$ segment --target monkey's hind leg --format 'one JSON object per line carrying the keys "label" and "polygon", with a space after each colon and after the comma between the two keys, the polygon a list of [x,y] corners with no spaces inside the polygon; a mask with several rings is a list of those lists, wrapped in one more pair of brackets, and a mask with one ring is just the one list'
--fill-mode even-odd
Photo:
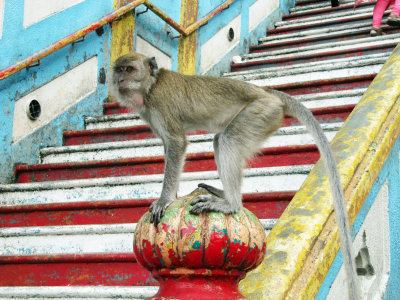
{"label": "monkey's hind leg", "polygon": [[205,211],[216,211],[228,214],[239,212],[243,206],[241,192],[242,178],[243,168],[247,159],[251,158],[266,138],[280,127],[283,117],[283,106],[279,99],[272,98],[260,98],[247,105],[231,122],[222,133],[217,134],[214,139],[215,158],[219,175],[223,186],[223,191],[213,188],[205,188],[212,193],[209,195],[201,195],[197,197],[192,202],[193,207],[191,213],[198,214]]}

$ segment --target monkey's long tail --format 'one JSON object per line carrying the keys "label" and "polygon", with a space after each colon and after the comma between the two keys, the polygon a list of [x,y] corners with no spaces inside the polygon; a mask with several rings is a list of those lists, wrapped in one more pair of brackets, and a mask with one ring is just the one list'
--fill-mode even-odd
{"label": "monkey's long tail", "polygon": [[346,272],[347,278],[349,296],[351,300],[362,300],[361,291],[355,265],[355,258],[353,250],[348,217],[343,190],[338,170],[334,156],[328,141],[320,125],[309,110],[301,103],[292,97],[282,92],[274,91],[282,100],[286,106],[286,113],[298,118],[301,123],[305,125],[310,132],[314,139],[325,164],[329,180],[334,202],[336,220],[338,224],[344,267]]}

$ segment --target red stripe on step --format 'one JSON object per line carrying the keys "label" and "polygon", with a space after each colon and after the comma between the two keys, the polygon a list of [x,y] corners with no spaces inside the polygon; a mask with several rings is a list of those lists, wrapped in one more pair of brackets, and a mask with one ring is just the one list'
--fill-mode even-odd
{"label": "red stripe on step", "polygon": [[[61,203],[37,205],[5,207],[0,207],[0,213],[1,227],[51,226],[75,225],[108,224],[136,223],[147,210],[154,199],[146,199],[142,200],[122,200],[83,202],[84,203]],[[243,194],[243,200],[244,206],[256,214],[258,218],[263,219],[278,218],[284,210],[294,195],[295,191],[288,191],[286,192],[260,193],[254,194]]]}
{"label": "red stripe on step", "polygon": [[314,53],[301,55],[295,55],[278,58],[262,60],[257,60],[240,63],[232,63],[231,66],[234,72],[240,71],[244,68],[254,66],[260,66],[268,64],[274,64],[278,65],[288,62],[292,65],[294,62],[309,59],[314,59],[314,61],[318,58],[326,58],[327,56],[331,56],[344,54],[349,57],[351,53],[355,53],[359,56],[363,55],[362,51],[389,49],[390,51],[398,44],[393,42],[393,43],[382,45],[364,46],[358,47],[351,49],[328,51],[321,53]]}
{"label": "red stripe on step", "polygon": [[119,253],[115,254],[56,255],[30,256],[6,256],[0,257],[0,286],[85,286],[89,285],[98,286],[132,286],[157,285],[157,282],[151,277],[150,273],[142,268],[136,261],[134,254],[126,253]]}
{"label": "red stripe on step", "polygon": [[292,84],[284,84],[265,87],[269,88],[283,91],[291,95],[300,95],[318,93],[325,92],[329,92],[343,90],[350,90],[356,88],[363,88],[368,87],[372,80],[375,78],[376,74],[370,74],[366,75],[347,77],[331,79],[311,81],[304,82]]}
{"label": "red stripe on step", "polygon": [[[16,178],[18,183],[34,182],[92,178],[101,178],[113,176],[129,176],[138,175],[161,174],[164,168],[164,156],[156,156],[154,157],[144,157],[102,161],[74,163],[50,164],[26,165],[18,165],[15,170]],[[275,147],[262,149],[259,155],[249,162],[248,167],[252,168],[259,167],[308,164],[315,163],[320,157],[315,145],[299,145],[297,146]],[[213,152],[202,152],[204,153],[187,154],[184,169],[185,172],[204,171],[216,170]]]}
{"label": "red stripe on step", "polygon": [[[342,10],[349,10],[349,9],[353,10],[354,4],[350,4],[346,5],[342,5],[337,7],[333,7],[317,9],[311,11],[299,12],[293,13],[288,15],[284,15],[282,19],[285,21],[296,19],[300,17],[309,16],[320,15],[326,13],[332,13],[339,12]],[[364,6],[371,6],[375,5],[376,2],[366,2],[358,5],[357,8],[360,8]],[[308,18],[302,18],[302,20],[306,20]],[[331,16],[327,16],[327,18],[329,17]]]}
{"label": "red stripe on step", "polygon": [[332,25],[354,22],[370,19],[372,20],[372,11],[369,15],[360,16],[354,17],[356,16],[345,17],[341,19],[337,20],[338,19],[332,19],[326,18],[328,19],[323,22],[319,22],[308,24],[293,26],[287,27],[283,27],[270,30],[267,31],[267,36],[273,36],[271,35],[281,34],[303,30],[318,27],[322,27]]}

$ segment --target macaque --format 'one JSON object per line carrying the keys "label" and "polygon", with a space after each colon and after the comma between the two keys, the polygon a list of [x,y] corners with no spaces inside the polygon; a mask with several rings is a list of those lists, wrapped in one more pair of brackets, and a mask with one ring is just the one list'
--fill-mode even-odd
{"label": "macaque", "polygon": [[261,87],[234,79],[207,76],[183,75],[163,68],[158,69],[155,58],[150,58],[138,53],[130,53],[117,59],[114,64],[110,86],[111,95],[123,106],[134,108],[163,142],[165,153],[165,173],[160,198],[151,205],[151,221],[157,227],[166,209],[176,198],[181,171],[183,167],[187,143],[185,132],[198,129],[216,133],[213,143],[218,174],[222,182],[223,191],[205,184],[198,184],[210,192],[206,195],[199,195],[192,203],[191,214],[213,211],[229,214],[237,213],[243,207],[241,194],[242,174],[246,161],[254,156],[265,139],[276,131],[281,125],[285,114],[296,117],[305,125],[315,140],[326,167],[334,200],[336,217],[339,228],[345,266],[352,300],[359,299],[359,292],[348,219],[341,182],[334,157],[323,131],[309,110],[292,97],[282,92]]}

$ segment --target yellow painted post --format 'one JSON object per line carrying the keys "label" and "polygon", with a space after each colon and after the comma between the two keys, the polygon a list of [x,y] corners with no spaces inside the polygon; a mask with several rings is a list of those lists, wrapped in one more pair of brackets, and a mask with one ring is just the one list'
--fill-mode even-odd
{"label": "yellow painted post", "polygon": [[[120,56],[132,51],[133,49],[133,38],[135,19],[135,15],[133,11],[124,16],[119,20],[113,22],[112,25],[111,55],[110,60],[111,64]],[[131,0],[114,0],[113,7],[114,10],[119,8],[129,3]]]}
{"label": "yellow painted post", "polygon": [[[135,19],[134,9],[133,11],[124,15],[121,19],[117,20],[112,23],[112,37],[111,41],[110,62],[110,68],[115,60],[122,55],[129,53],[133,50],[133,39]],[[131,0],[113,0],[113,11],[129,3]],[[115,102],[109,94],[109,102]]]}
{"label": "yellow painted post", "polygon": [[[197,30],[190,35],[186,37],[180,37],[178,44],[178,71],[184,74],[191,75],[195,74],[195,70],[197,41]],[[186,28],[197,20],[198,10],[198,0],[181,0],[181,10],[180,23],[184,29]]]}

